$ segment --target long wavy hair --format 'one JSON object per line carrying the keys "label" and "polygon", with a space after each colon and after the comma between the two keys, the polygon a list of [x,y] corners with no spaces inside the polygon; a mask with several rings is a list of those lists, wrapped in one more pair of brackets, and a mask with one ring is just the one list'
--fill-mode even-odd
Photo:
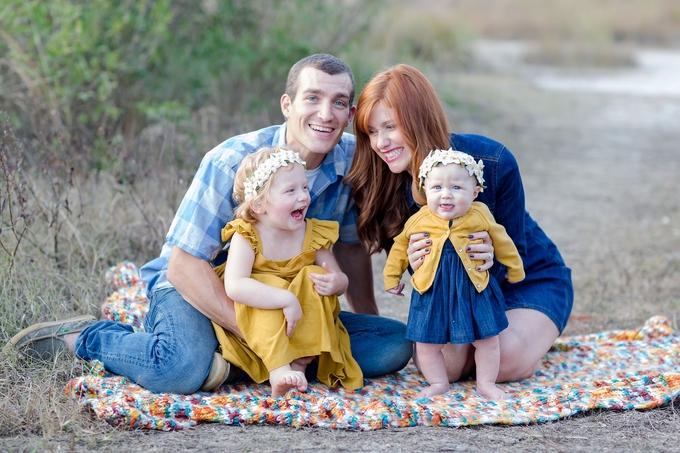
{"label": "long wavy hair", "polygon": [[[353,195],[358,211],[358,234],[371,254],[390,249],[394,238],[400,233],[410,214],[406,185],[411,184],[414,200],[422,205],[426,203],[424,195],[418,191],[416,179],[419,167],[429,152],[434,149],[448,149],[450,137],[447,116],[433,86],[421,72],[408,65],[400,64],[379,72],[368,82],[358,99],[354,127],[357,143],[352,167],[345,180],[353,189]],[[404,137],[405,143],[413,152],[413,159],[410,171],[397,174],[391,172],[388,166],[371,147],[368,131],[368,121],[373,108],[378,104],[394,110],[396,125]]]}

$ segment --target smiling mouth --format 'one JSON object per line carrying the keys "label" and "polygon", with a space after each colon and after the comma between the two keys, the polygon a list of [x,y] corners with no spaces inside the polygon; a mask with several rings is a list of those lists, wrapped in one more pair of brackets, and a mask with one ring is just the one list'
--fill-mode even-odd
{"label": "smiling mouth", "polygon": [[403,152],[403,147],[402,149],[401,147],[394,150],[388,151],[390,152],[383,153],[386,162],[389,163],[397,159]]}
{"label": "smiling mouth", "polygon": [[324,127],[310,124],[309,127],[314,131],[324,133],[332,133],[334,130],[334,128],[328,127]]}

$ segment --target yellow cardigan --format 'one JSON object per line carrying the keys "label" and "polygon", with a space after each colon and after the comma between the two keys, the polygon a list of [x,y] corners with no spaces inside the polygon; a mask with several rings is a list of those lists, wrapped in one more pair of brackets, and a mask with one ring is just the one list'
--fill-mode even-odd
{"label": "yellow cardigan", "polygon": [[411,286],[421,294],[428,290],[433,283],[445,242],[448,237],[462,261],[470,279],[479,293],[487,287],[490,276],[488,271],[482,272],[476,271],[476,267],[465,248],[472,242],[467,236],[472,233],[486,230],[492,238],[496,259],[508,268],[508,280],[514,283],[523,280],[525,276],[522,260],[513,242],[502,225],[496,223],[487,206],[480,202],[473,202],[468,212],[463,216],[452,220],[442,219],[424,206],[406,222],[404,229],[395,239],[384,269],[384,281],[386,290],[399,285],[403,273],[409,265],[407,250],[410,235],[417,233],[428,232],[432,241],[430,254],[426,255],[423,264],[416,270],[411,279]]}

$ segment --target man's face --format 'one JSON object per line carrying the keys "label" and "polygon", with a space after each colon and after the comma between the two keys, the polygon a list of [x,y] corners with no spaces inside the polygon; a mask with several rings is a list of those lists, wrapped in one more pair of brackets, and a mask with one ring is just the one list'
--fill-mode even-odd
{"label": "man's face", "polygon": [[311,67],[306,67],[299,73],[298,88],[294,101],[285,93],[281,99],[282,111],[287,122],[287,146],[299,153],[302,159],[306,161],[308,169],[315,169],[320,165],[324,157],[340,140],[343,132],[353,118],[356,108],[349,104],[349,98],[352,87],[351,79],[347,73],[331,75]]}

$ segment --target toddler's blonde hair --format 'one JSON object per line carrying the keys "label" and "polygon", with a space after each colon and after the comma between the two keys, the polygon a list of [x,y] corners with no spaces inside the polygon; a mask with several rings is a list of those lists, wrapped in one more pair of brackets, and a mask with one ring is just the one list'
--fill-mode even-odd
{"label": "toddler's blonde hair", "polygon": [[245,183],[250,175],[274,153],[282,151],[288,151],[288,147],[277,146],[275,147],[266,147],[246,156],[241,163],[235,175],[232,198],[238,205],[234,210],[234,217],[242,219],[252,223],[258,220],[251,207],[252,204],[258,204],[263,205],[267,200],[273,178],[280,170],[287,171],[292,171],[293,165],[279,168],[267,179],[257,191],[255,196],[245,201]]}

